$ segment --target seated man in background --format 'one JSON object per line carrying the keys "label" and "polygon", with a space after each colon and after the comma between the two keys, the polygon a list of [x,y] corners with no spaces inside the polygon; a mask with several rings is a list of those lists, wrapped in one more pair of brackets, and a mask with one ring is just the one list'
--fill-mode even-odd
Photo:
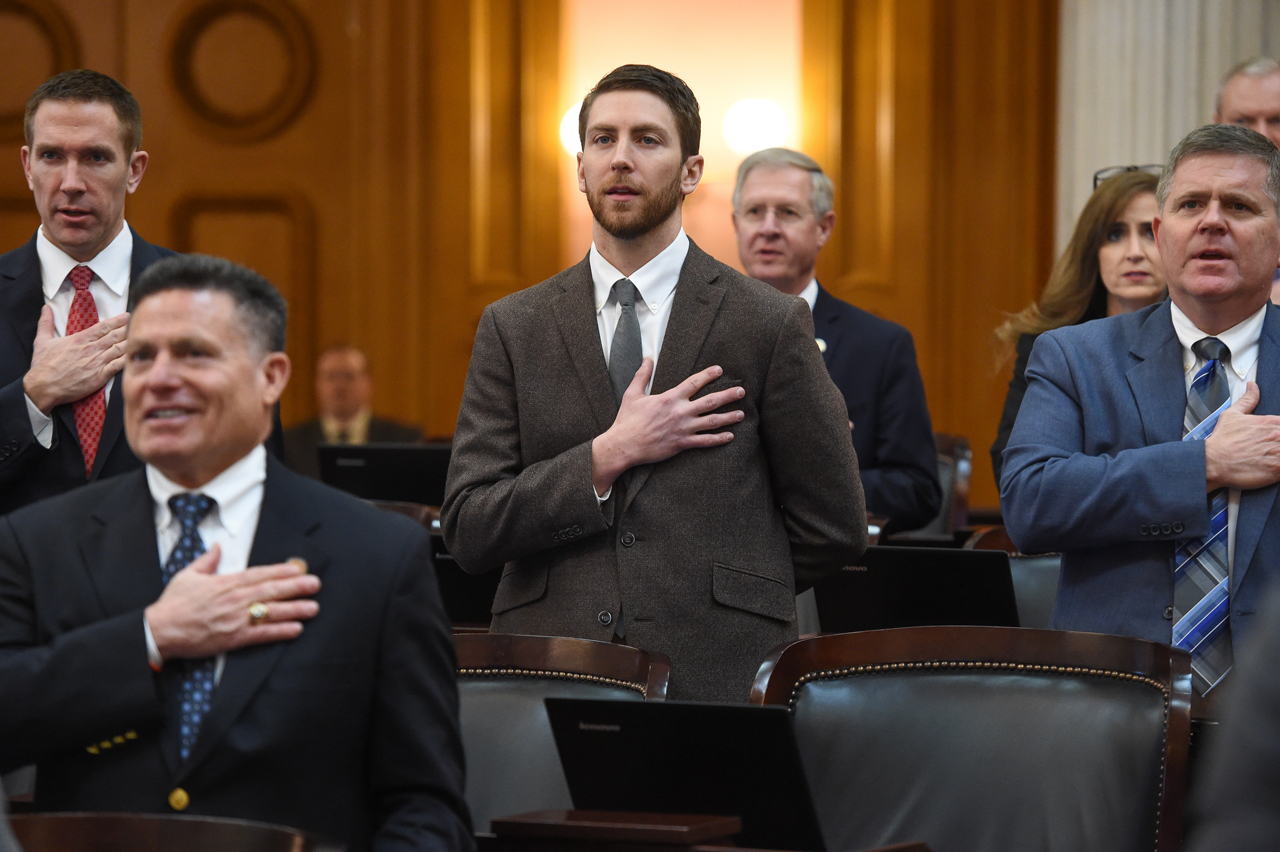
{"label": "seated man in background", "polygon": [[832,183],[815,160],[800,152],[774,147],[752,154],[739,166],[733,201],[733,219],[740,259],[749,275],[767,283],[783,293],[803,298],[812,312],[818,344],[828,371],[845,400],[868,512],[889,517],[892,530],[910,530],[924,525],[938,514],[941,501],[936,447],[911,334],[903,326],[877,317],[831,295],[815,278],[816,259],[835,226]]}
{"label": "seated man in background", "polygon": [[295,471],[319,480],[317,448],[321,443],[342,444],[417,442],[423,438],[420,429],[390,420],[373,416],[371,408],[372,386],[367,360],[363,352],[351,345],[338,344],[325,349],[316,361],[315,390],[319,417],[287,430],[284,437],[286,464]]}
{"label": "seated man in background", "polygon": [[262,448],[291,368],[284,350],[286,304],[275,288],[255,273],[219,258],[191,255],[159,261],[132,285],[123,390],[126,437],[145,468],[47,500],[0,519],[0,770],[37,763],[36,809],[46,811],[180,812],[284,824],[338,840],[351,849],[469,849],[472,837],[465,803],[453,647],[429,558],[429,536],[420,526],[290,472]]}
{"label": "seated man in background", "polygon": [[1049,331],[1037,338],[1027,369],[1028,389],[1006,449],[1001,502],[1010,535],[1023,552],[1062,551],[1062,572],[1052,626],[1062,629],[1121,634],[1175,645],[1191,651],[1196,693],[1207,694],[1231,670],[1233,642],[1248,633],[1266,587],[1280,571],[1280,516],[1274,511],[1280,464],[1280,310],[1267,301],[1280,253],[1280,151],[1266,138],[1241,126],[1209,125],[1193,131],[1173,149],[1157,188],[1158,216],[1152,224],[1171,298],[1143,310]]}

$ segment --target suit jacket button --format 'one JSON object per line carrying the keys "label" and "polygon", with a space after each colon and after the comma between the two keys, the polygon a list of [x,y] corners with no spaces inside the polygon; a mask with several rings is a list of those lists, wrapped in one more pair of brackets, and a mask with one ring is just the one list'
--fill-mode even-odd
{"label": "suit jacket button", "polygon": [[1139,533],[1142,535],[1149,535],[1149,529],[1148,525],[1144,524],[1139,526]]}
{"label": "suit jacket button", "polygon": [[607,626],[611,624],[613,619],[611,613],[607,611],[603,611],[598,614],[598,620],[600,624]]}
{"label": "suit jacket button", "polygon": [[635,536],[630,532],[626,532],[621,537],[621,543],[626,547],[631,547],[635,542]]}
{"label": "suit jacket button", "polygon": [[575,525],[572,529],[572,534],[575,536],[581,535],[583,532],[582,528],[578,525]]}
{"label": "suit jacket button", "polygon": [[1167,523],[1161,525],[1160,530],[1162,534],[1167,535],[1171,534],[1173,530],[1171,525]]}
{"label": "suit jacket button", "polygon": [[1179,534],[1183,532],[1185,526],[1180,522],[1173,522],[1172,529],[1175,534]]}
{"label": "suit jacket button", "polygon": [[187,792],[182,787],[177,787],[172,790],[168,797],[168,803],[174,810],[183,811],[189,806],[190,798]]}
{"label": "suit jacket button", "polygon": [[1164,609],[1163,614],[1164,618],[1171,621],[1174,617],[1174,606],[1168,606]]}

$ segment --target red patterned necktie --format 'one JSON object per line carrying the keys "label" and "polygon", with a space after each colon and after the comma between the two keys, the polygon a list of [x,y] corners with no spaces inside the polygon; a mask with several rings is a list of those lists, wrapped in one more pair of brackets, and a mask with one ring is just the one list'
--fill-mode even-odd
{"label": "red patterned necktie", "polygon": [[[86,479],[90,478],[99,444],[105,418],[106,404],[104,386],[73,404],[73,408],[78,437],[85,464]],[[75,289],[66,328],[68,336],[97,324],[99,315],[89,286],[94,274],[88,266],[77,266],[70,271],[69,277]]]}

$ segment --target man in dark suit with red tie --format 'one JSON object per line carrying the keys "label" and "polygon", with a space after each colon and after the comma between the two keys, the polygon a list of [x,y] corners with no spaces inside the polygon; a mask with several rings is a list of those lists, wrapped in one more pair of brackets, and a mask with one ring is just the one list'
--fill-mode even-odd
{"label": "man in dark suit with red tie", "polygon": [[138,189],[149,155],[140,149],[142,128],[139,104],[119,82],[98,72],[79,70],[60,73],[40,86],[27,104],[21,162],[42,223],[28,244],[0,256],[0,515],[44,497],[139,467],[122,434],[121,401],[115,378],[123,365],[128,285],[150,264],[172,252],[147,243],[127,226],[123,216],[126,196]]}

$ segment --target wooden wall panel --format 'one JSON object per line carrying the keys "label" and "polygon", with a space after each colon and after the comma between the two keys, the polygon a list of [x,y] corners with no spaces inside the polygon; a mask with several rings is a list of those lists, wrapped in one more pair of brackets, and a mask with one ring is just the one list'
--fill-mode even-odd
{"label": "wooden wall panel", "polygon": [[935,430],[967,435],[974,447],[973,504],[981,507],[998,503],[987,450],[995,435],[1010,364],[997,367],[990,334],[1005,312],[1021,307],[1039,288],[1051,264],[1057,17],[1056,0],[805,0],[804,147],[828,167],[836,184],[837,231],[819,259],[819,276],[839,296],[907,327],[914,334]]}

